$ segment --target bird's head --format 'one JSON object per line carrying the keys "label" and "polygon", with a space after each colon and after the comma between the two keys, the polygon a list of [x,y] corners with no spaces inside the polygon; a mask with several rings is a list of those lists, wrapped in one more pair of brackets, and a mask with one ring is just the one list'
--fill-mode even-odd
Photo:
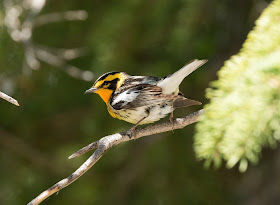
{"label": "bird's head", "polygon": [[90,93],[97,93],[103,100],[107,105],[109,102],[109,100],[114,91],[118,89],[122,84],[126,77],[125,73],[119,72],[108,72],[99,77],[95,82],[91,88],[85,91],[85,94]]}

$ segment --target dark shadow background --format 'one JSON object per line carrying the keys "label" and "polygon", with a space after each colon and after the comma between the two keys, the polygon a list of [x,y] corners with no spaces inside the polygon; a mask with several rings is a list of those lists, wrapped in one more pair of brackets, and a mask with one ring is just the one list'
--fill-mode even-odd
{"label": "dark shadow background", "polygon": [[[38,44],[56,48],[70,48],[83,47],[87,49],[84,55],[68,62],[83,70],[90,70],[95,74],[94,80],[103,73],[114,70],[121,71],[136,75],[146,75],[165,76],[177,70],[187,62],[195,58],[209,60],[207,64],[185,79],[180,87],[185,96],[207,104],[204,94],[210,82],[216,79],[216,73],[227,59],[239,51],[248,33],[254,27],[254,22],[270,1],[250,0],[209,1],[205,0],[140,0],[106,1],[48,0],[41,14],[82,9],[89,13],[86,21],[66,21],[48,24],[34,29],[33,40]],[[0,90],[15,97],[22,106],[16,107],[0,99],[0,204],[26,204],[40,193],[71,173],[83,163],[90,154],[71,160],[66,158],[80,148],[106,135],[126,130],[132,125],[110,117],[102,100],[96,95],[82,95],[92,85],[93,81],[89,82],[73,78],[58,68],[42,62],[40,70],[23,69],[25,51],[22,44],[13,41],[9,35],[3,22],[5,14],[3,5],[0,6]],[[245,174],[240,174],[236,168],[230,170],[223,168],[218,170],[204,169],[203,162],[197,161],[193,148],[194,124],[184,129],[145,138],[120,145],[112,149],[88,172],[73,184],[48,199],[42,204],[127,204],[131,205],[150,204],[156,205],[169,204],[211,204],[215,205],[234,204],[278,204],[280,197],[280,172],[279,150],[265,150],[260,165],[250,166]],[[182,116],[197,110],[202,107],[193,107],[175,112],[175,116]]]}

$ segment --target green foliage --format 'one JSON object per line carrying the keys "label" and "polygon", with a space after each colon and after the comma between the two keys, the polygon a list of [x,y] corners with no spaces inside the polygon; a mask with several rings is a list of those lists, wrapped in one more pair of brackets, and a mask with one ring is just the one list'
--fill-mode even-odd
{"label": "green foliage", "polygon": [[280,19],[280,0],[275,0],[263,13],[260,18],[256,21],[256,26],[249,34],[240,52],[227,61],[219,73],[219,79],[212,83],[212,88],[207,89],[206,97],[210,100],[210,104],[205,106],[206,112],[197,125],[197,133],[195,136],[195,151],[199,159],[205,159],[208,166],[213,162],[216,167],[220,166],[222,159],[226,160],[228,169],[240,162],[239,170],[243,172],[247,169],[248,161],[254,163],[258,162],[263,147],[267,145],[275,147],[277,142],[280,138]]}

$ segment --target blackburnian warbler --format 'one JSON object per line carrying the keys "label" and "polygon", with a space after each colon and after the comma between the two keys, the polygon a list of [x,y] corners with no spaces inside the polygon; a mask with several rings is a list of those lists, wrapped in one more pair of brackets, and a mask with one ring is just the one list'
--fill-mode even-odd
{"label": "blackburnian warbler", "polygon": [[185,107],[195,105],[200,105],[201,103],[197,101],[185,98],[179,91],[179,86],[185,77],[207,62],[207,60],[199,60],[195,59],[187,64],[176,72],[165,77],[141,76],[131,76],[123,72],[108,72],[99,77],[90,89],[86,90],[86,93],[97,93],[103,100],[106,104],[109,113],[112,117],[132,123],[136,125],[152,123],[161,119],[168,115],[169,113],[173,114],[174,109],[181,107]]}

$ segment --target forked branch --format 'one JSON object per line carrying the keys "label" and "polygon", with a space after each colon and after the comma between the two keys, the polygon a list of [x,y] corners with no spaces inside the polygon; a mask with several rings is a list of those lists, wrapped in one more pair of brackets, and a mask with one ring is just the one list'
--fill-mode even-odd
{"label": "forked branch", "polygon": [[130,138],[131,134],[130,132],[117,133],[115,134],[106,136],[97,141],[92,143],[76,152],[69,157],[69,159],[79,156],[93,149],[97,149],[79,168],[68,177],[63,179],[48,189],[43,192],[30,202],[29,201],[28,205],[35,205],[39,204],[47,198],[53,194],[64,188],[72,183],[80,177],[94,165],[103,155],[107,150],[116,145],[127,141],[137,139],[142,137],[170,131],[177,129],[182,129],[188,125],[198,121],[198,117],[205,111],[202,109],[189,115],[181,118],[177,118],[172,122],[166,122],[158,124],[154,124],[141,128],[136,129],[132,139]]}

